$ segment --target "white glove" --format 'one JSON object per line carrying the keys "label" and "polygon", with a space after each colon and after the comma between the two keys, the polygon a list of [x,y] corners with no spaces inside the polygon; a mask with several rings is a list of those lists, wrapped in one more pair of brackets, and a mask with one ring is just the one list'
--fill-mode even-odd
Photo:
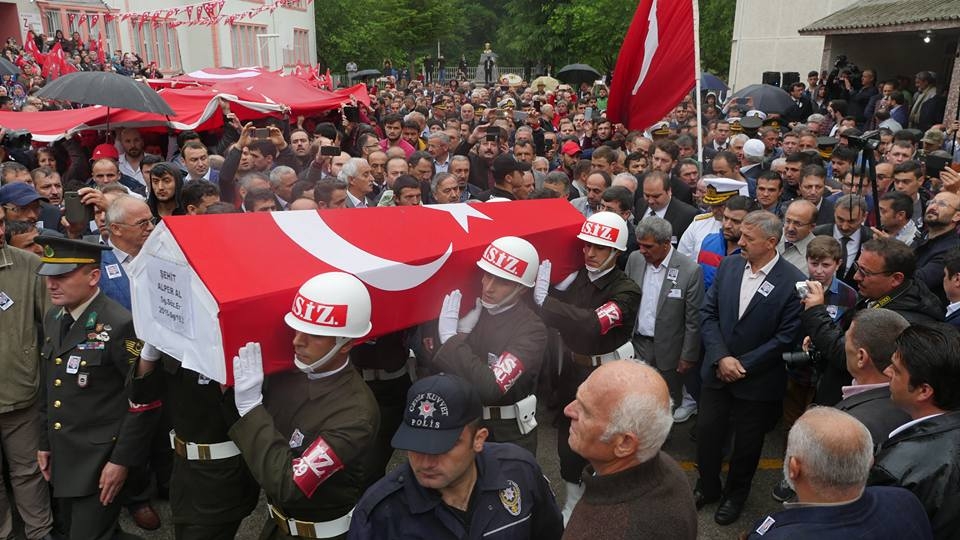
{"label": "white glove", "polygon": [[152,345],[148,343],[144,342],[140,355],[140,359],[147,362],[155,362],[161,358],[161,352]]}
{"label": "white glove", "polygon": [[264,378],[260,343],[251,342],[240,348],[238,356],[233,358],[234,392],[236,406],[240,416],[243,416],[262,403],[262,384]]}
{"label": "white glove", "polygon": [[475,308],[470,311],[460,319],[457,328],[457,333],[470,333],[474,328],[478,322],[483,307],[479,298],[476,298]]}
{"label": "white glove", "polygon": [[438,321],[438,333],[441,344],[443,344],[457,333],[461,296],[460,290],[455,290],[445,296],[440,313]]}
{"label": "white glove", "polygon": [[555,289],[562,292],[567,290],[577,276],[578,272],[575,271],[568,276],[561,282],[555,286]]}
{"label": "white glove", "polygon": [[552,266],[551,261],[547,259],[541,262],[537,272],[537,276],[534,288],[533,297],[535,302],[538,306],[542,306],[548,294],[550,283],[550,278]]}

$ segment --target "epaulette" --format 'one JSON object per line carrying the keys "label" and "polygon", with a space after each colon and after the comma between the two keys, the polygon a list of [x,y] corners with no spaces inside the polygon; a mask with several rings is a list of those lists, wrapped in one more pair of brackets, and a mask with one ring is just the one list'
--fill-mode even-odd
{"label": "epaulette", "polygon": [[708,212],[706,213],[700,214],[694,217],[694,221],[698,221],[714,217],[712,212]]}

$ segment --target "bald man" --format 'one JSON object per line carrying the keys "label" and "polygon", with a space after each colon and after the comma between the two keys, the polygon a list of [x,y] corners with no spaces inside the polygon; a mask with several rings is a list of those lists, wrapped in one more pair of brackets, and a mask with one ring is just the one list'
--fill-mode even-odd
{"label": "bald man", "polygon": [[858,538],[887,539],[931,539],[932,535],[930,524],[923,507],[914,495],[905,489],[893,487],[865,487],[873,458],[873,444],[870,432],[859,420],[844,412],[828,407],[814,407],[803,414],[790,430],[784,462],[784,475],[797,494],[797,503],[785,503],[785,509],[768,516],[756,523],[749,538],[763,539],[812,538],[823,540]]}
{"label": "bald man", "polygon": [[589,466],[583,473],[584,494],[571,515],[563,536],[563,540],[578,539],[600,540],[630,538],[658,538],[693,539],[697,537],[697,519],[695,503],[685,474],[671,457],[660,451],[673,423],[669,393],[666,383],[656,369],[633,359],[602,363],[579,387],[574,401],[565,407],[564,414],[571,419],[569,442],[571,449],[588,460]]}

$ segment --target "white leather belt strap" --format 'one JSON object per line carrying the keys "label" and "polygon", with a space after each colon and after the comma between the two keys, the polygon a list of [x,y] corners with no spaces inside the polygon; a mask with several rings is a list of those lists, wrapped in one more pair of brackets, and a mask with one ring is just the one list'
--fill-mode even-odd
{"label": "white leather belt strap", "polygon": [[201,444],[183,441],[177,437],[175,431],[171,429],[170,434],[171,447],[176,453],[185,459],[193,461],[203,461],[224,459],[240,455],[241,452],[235,443],[231,441],[217,443]]}
{"label": "white leather belt strap", "polygon": [[603,363],[617,360],[633,358],[635,354],[632,342],[628,341],[612,352],[601,355],[590,356],[592,366],[597,367],[603,364]]}
{"label": "white leather belt strap", "polygon": [[517,415],[515,404],[503,406],[483,406],[482,416],[483,420],[499,420],[516,419]]}
{"label": "white leather belt strap", "polygon": [[354,508],[343,516],[326,522],[313,522],[301,521],[284,516],[277,508],[268,503],[268,511],[270,516],[286,535],[318,539],[333,538],[342,535],[348,532]]}
{"label": "white leather belt strap", "polygon": [[395,380],[405,376],[409,373],[406,365],[405,365],[396,371],[388,371],[380,369],[361,369],[362,378],[366,381],[384,381]]}

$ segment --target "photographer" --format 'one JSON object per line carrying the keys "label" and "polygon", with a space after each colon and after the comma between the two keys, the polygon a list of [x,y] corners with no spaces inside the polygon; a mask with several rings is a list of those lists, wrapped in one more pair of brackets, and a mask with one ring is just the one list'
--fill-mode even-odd
{"label": "photographer", "polygon": [[801,314],[802,331],[811,338],[812,346],[821,353],[816,366],[821,375],[813,403],[832,406],[840,400],[842,386],[850,383],[851,378],[846,368],[843,336],[856,312],[872,308],[885,308],[899,313],[911,323],[943,321],[943,314],[939,301],[927,287],[914,278],[916,259],[912,249],[899,241],[887,238],[875,238],[863,244],[854,271],[854,277],[859,289],[859,300],[855,307],[845,313],[839,322],[834,322],[825,304],[823,285],[817,281],[808,281],[809,292],[803,300],[804,310]]}

